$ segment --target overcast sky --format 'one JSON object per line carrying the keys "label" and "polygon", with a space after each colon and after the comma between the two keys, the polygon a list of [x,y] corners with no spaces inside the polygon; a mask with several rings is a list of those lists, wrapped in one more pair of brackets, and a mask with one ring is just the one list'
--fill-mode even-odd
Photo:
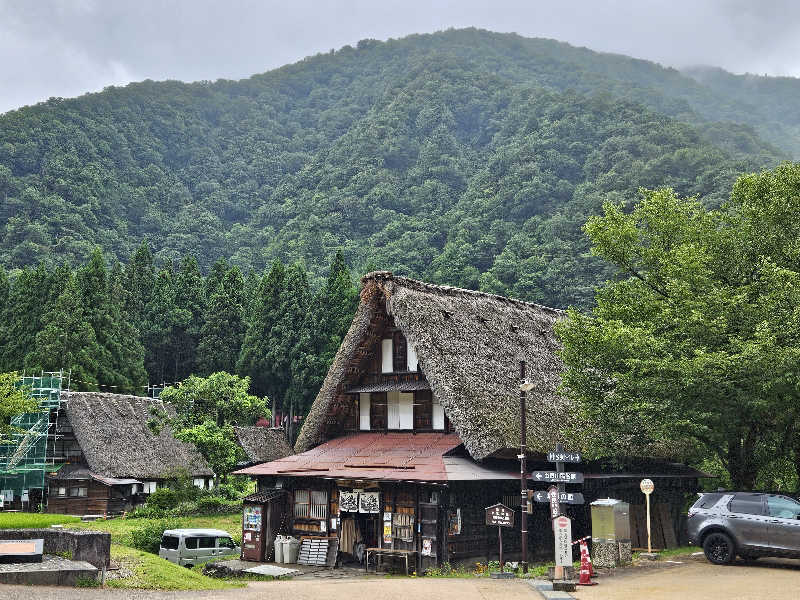
{"label": "overcast sky", "polygon": [[534,37],[549,37],[598,50],[622,53],[678,67],[695,64],[712,64],[736,72],[800,76],[800,2],[789,0],[451,0],[336,0],[216,0],[0,0],[0,112],[56,96],[67,97],[143,79],[177,79],[188,81],[246,77],[321,52],[369,38],[385,39],[416,33],[471,26]]}

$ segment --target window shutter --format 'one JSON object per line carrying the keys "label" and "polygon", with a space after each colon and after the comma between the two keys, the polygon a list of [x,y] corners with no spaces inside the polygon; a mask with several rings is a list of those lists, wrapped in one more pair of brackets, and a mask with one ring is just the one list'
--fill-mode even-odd
{"label": "window shutter", "polygon": [[407,345],[407,370],[413,372],[418,370],[418,359],[415,350],[409,342]]}
{"label": "window shutter", "polygon": [[388,429],[400,429],[399,391],[392,391],[387,394],[388,414]]}

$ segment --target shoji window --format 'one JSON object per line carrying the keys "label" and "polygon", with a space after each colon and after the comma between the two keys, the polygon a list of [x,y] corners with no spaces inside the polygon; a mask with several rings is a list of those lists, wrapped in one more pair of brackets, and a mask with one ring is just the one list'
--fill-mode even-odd
{"label": "shoji window", "polygon": [[413,400],[414,396],[413,393],[399,393],[399,429],[404,430],[409,430],[413,429]]}
{"label": "shoji window", "polygon": [[359,398],[360,414],[360,430],[370,430],[371,412],[370,393],[361,393]]}
{"label": "shoji window", "polygon": [[442,407],[437,398],[434,397],[432,400],[432,428],[435,430],[445,430],[445,423],[444,412]]}
{"label": "shoji window", "polygon": [[407,346],[407,370],[413,372],[418,370],[418,359],[415,350],[410,343]]}
{"label": "shoji window", "polygon": [[310,490],[295,490],[294,495],[294,516],[297,518],[309,518],[311,512],[310,507]]}
{"label": "shoji window", "polygon": [[400,429],[400,411],[399,404],[400,394],[396,391],[391,391],[387,393],[387,405],[388,429]]}
{"label": "shoji window", "polygon": [[382,365],[381,367],[382,373],[389,373],[393,372],[393,341],[390,337],[389,339],[383,339],[381,343],[381,361]]}
{"label": "shoji window", "polygon": [[323,520],[327,518],[328,513],[327,492],[325,491],[311,491],[311,509],[310,513],[312,519]]}

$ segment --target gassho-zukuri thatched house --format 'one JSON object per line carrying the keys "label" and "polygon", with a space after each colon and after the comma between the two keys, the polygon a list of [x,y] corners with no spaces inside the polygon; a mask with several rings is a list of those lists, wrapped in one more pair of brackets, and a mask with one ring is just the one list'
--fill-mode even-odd
{"label": "gassho-zukuri thatched house", "polygon": [[[238,471],[258,479],[258,491],[245,502],[243,557],[268,561],[275,533],[327,537],[329,563],[337,548],[339,560],[361,559],[365,547],[410,551],[419,571],[441,562],[495,555],[497,530],[485,526],[485,508],[501,501],[519,512],[520,361],[526,361],[528,379],[536,383],[527,400],[527,438],[530,470],[554,468],[543,459],[563,439],[562,430],[571,417],[570,406],[556,393],[562,368],[552,327],[564,313],[543,306],[484,293],[430,284],[378,271],[364,277],[359,308],[298,437],[293,455]],[[674,463],[617,459],[615,470],[595,462],[579,466],[587,478],[582,486],[567,486],[567,491],[582,491],[587,501],[610,496],[638,504],[645,502],[637,487],[642,476],[653,478],[660,493],[652,498],[663,521],[663,545],[676,544],[675,523],[686,493],[696,489],[700,473]],[[529,518],[530,551],[552,555],[553,539],[546,504],[537,504]],[[575,537],[589,532],[588,505],[570,507]],[[504,536],[504,549],[511,554],[519,547],[519,514],[515,535]],[[547,488],[530,482],[533,489]]]}
{"label": "gassho-zukuri thatched house", "polygon": [[153,419],[152,408],[169,413],[172,407],[158,400],[127,395],[89,392],[63,392],[66,408],[59,415],[53,460],[64,465],[48,476],[47,512],[80,515],[110,515],[122,513],[143,502],[166,478],[189,475],[197,487],[213,487],[213,473],[193,445],[176,440],[168,426],[155,433],[147,423]]}
{"label": "gassho-zukuri thatched house", "polygon": [[293,451],[288,441],[286,431],[282,428],[258,425],[252,426],[234,426],[233,428],[237,443],[242,448],[246,459],[239,464],[240,468],[275,460],[291,455]]}

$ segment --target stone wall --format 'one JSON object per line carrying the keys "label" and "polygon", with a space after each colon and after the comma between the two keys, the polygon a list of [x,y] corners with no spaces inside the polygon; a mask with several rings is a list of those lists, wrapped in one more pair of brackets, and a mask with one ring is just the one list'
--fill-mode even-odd
{"label": "stone wall", "polygon": [[0,540],[44,539],[43,552],[47,554],[66,554],[74,561],[85,561],[98,568],[108,567],[110,563],[110,556],[111,534],[104,532],[81,530],[73,530],[58,528],[44,528],[40,529],[0,529]]}

